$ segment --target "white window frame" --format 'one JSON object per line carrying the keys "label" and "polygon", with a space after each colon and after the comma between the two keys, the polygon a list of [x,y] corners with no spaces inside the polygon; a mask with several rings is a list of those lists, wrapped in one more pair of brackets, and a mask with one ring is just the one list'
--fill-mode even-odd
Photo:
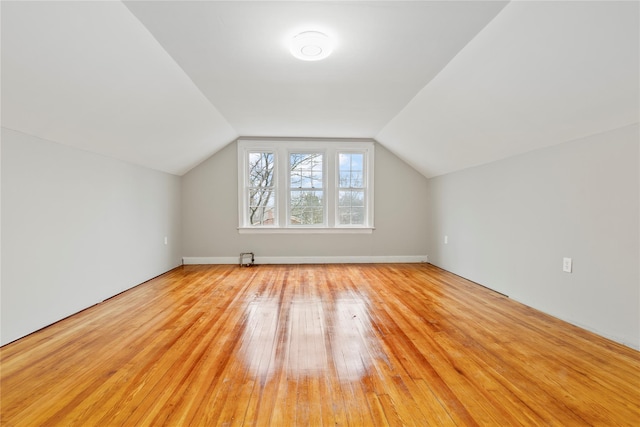
{"label": "white window frame", "polygon": [[[350,149],[337,149],[335,156],[335,192],[334,196],[335,202],[335,210],[334,217],[337,221],[339,217],[339,192],[344,188],[339,186],[340,178],[340,162],[339,158],[340,154],[363,154],[363,185],[362,190],[364,191],[365,225],[367,222],[366,215],[369,211],[368,199],[373,198],[373,193],[370,194],[369,187],[373,182],[372,178],[370,184],[369,179],[370,174],[368,160],[369,155],[366,150],[349,148]],[[361,228],[362,226],[358,224],[338,224],[337,227],[352,228]],[[353,190],[353,187],[345,187],[344,189]]]}
{"label": "white window frame", "polygon": [[[277,226],[279,219],[279,204],[278,200],[282,197],[278,190],[278,162],[279,160],[276,152],[272,150],[259,148],[251,149],[244,151],[244,158],[241,159],[245,172],[242,191],[242,196],[246,202],[244,214],[242,220],[248,224],[250,223],[248,202],[250,190],[254,187],[250,187],[248,183],[248,174],[249,154],[255,152],[272,152],[274,155],[274,175],[273,180],[275,184],[273,185],[274,189],[274,203],[276,215],[274,219],[274,225]],[[261,225],[258,227],[265,227],[265,225]]]}
{"label": "white window frame", "polygon": [[[237,141],[238,165],[238,229],[240,233],[370,233],[374,230],[374,142],[370,140],[334,139],[260,139],[242,138]],[[289,162],[291,153],[323,153],[323,188],[324,220],[323,224],[309,225],[289,224],[289,212],[291,192]],[[276,210],[277,217],[272,225],[250,225],[248,215],[248,160],[249,152],[268,151],[275,153]],[[363,224],[352,224],[342,225],[338,223],[339,167],[339,153],[364,153],[363,176],[365,195],[365,216]]]}
{"label": "white window frame", "polygon": [[[285,168],[287,177],[286,188],[287,203],[286,204],[287,214],[285,219],[287,227],[296,228],[327,228],[329,214],[327,208],[327,193],[328,189],[327,176],[327,156],[325,150],[296,149],[289,147],[287,150],[286,164]],[[291,214],[291,192],[296,189],[291,187],[291,175],[290,158],[292,153],[305,154],[321,154],[323,158],[322,172],[323,176],[322,182],[323,200],[322,206],[323,210],[323,219],[322,223],[309,225],[299,224],[290,224]]]}

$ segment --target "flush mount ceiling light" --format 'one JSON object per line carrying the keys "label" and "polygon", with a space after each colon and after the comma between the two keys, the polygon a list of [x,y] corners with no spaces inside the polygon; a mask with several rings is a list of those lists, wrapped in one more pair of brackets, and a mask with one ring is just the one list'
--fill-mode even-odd
{"label": "flush mount ceiling light", "polygon": [[326,34],[315,31],[305,31],[292,38],[290,50],[293,56],[299,59],[307,61],[314,61],[321,60],[327,57],[331,54],[333,46],[331,39]]}

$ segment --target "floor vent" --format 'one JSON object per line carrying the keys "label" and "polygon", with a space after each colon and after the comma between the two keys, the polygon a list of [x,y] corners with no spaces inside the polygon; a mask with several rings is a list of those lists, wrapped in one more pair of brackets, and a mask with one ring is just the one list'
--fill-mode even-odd
{"label": "floor vent", "polygon": [[254,265],[255,258],[253,252],[245,252],[240,254],[240,265],[241,267],[245,266],[246,267]]}

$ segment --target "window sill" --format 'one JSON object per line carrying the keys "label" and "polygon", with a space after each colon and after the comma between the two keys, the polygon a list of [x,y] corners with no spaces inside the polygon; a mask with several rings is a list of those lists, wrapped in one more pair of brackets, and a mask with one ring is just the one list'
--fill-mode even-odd
{"label": "window sill", "polygon": [[371,227],[360,227],[356,228],[354,227],[350,228],[346,227],[338,228],[294,227],[263,227],[259,228],[255,227],[239,227],[238,230],[239,234],[372,234],[374,229]]}

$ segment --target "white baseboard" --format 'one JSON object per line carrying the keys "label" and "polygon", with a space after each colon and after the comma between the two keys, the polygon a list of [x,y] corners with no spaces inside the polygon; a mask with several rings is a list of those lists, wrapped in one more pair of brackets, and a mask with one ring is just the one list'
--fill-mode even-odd
{"label": "white baseboard", "polygon": [[186,265],[209,264],[239,264],[240,259],[238,255],[238,257],[183,257],[183,264]]}
{"label": "white baseboard", "polygon": [[[428,255],[414,255],[410,256],[323,256],[301,257],[265,257],[255,256],[255,264],[330,264],[353,263],[421,263],[428,262]],[[239,257],[183,257],[183,264],[187,265],[200,264],[239,264],[240,261]]]}

